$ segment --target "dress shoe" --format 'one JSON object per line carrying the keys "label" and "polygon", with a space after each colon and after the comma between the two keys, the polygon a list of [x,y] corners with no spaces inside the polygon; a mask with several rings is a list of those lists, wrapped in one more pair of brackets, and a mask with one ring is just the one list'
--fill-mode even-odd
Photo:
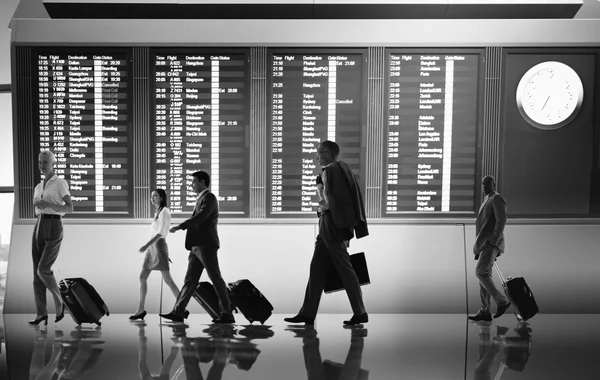
{"label": "dress shoe", "polygon": [[159,314],[159,316],[163,318],[168,319],[174,322],[183,322],[184,318],[176,315],[172,312],[165,314]]}
{"label": "dress shoe", "polygon": [[233,316],[234,315],[222,313],[219,318],[215,319],[213,319],[213,323],[233,324],[234,322],[235,324],[235,320]]}
{"label": "dress shoe", "polygon": [[145,311],[142,312],[138,314],[132,315],[128,318],[131,320],[136,320],[141,319],[142,321],[147,314],[147,312]]}
{"label": "dress shoe", "polygon": [[343,321],[344,325],[355,325],[365,323],[369,322],[368,321],[368,315],[367,313],[363,313],[363,314],[357,316],[355,315],[352,316],[350,320]]}
{"label": "dress shoe", "polygon": [[477,314],[468,316],[468,319],[474,321],[492,321],[492,318],[491,313],[486,313],[478,312]]}
{"label": "dress shoe", "polygon": [[55,321],[55,323],[57,323],[63,319],[65,314],[65,311],[66,307],[64,303],[62,305],[62,310],[60,314],[56,316]]}
{"label": "dress shoe", "polygon": [[504,305],[498,306],[496,313],[493,317],[494,319],[498,318],[503,315],[508,308],[509,306],[510,308],[511,304],[512,303],[508,302]]}
{"label": "dress shoe", "polygon": [[292,323],[304,323],[308,325],[313,325],[314,323],[314,319],[310,318],[300,315],[296,315],[296,316],[288,318],[284,318],[284,321]]}
{"label": "dress shoe", "polygon": [[27,322],[31,325],[37,325],[43,321],[46,322],[43,324],[47,325],[48,321],[48,316],[46,315]]}

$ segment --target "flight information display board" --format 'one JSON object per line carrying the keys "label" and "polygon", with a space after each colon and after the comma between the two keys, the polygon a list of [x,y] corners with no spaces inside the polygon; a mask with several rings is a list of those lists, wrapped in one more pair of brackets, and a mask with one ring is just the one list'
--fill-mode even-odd
{"label": "flight information display board", "polygon": [[130,107],[129,84],[129,54],[126,50],[113,49],[107,53],[76,48],[62,49],[38,49],[34,51],[33,67],[34,85],[34,120],[39,126],[39,150],[52,150],[56,157],[55,173],[68,181],[75,212],[89,214],[103,213],[110,214],[130,214],[130,207],[128,131]]}
{"label": "flight information display board", "polygon": [[168,195],[168,206],[173,213],[192,213],[196,202],[196,196],[191,187],[191,174],[202,169],[210,175],[210,189],[218,198],[220,215],[243,216],[248,215],[248,160],[247,134],[249,126],[249,71],[248,54],[242,51],[218,52],[158,50],[153,53],[154,58],[153,115],[155,124],[154,153],[155,158],[154,183],[156,187],[165,189]]}
{"label": "flight information display board", "polygon": [[478,53],[469,54],[441,53],[415,53],[391,50],[387,56],[388,90],[388,103],[387,164],[385,180],[385,199],[384,214],[390,216],[408,212],[414,213],[439,212],[463,212],[470,213],[474,212],[476,161],[476,134],[479,70],[480,57]]}
{"label": "flight information display board", "polygon": [[340,147],[340,160],[349,164],[355,175],[359,178],[361,163],[360,152],[361,132],[363,121],[364,72],[364,55],[361,51],[333,50],[290,51],[271,51],[269,66],[269,100],[270,104],[269,121],[269,149],[267,207],[270,216],[315,216],[319,199],[316,188],[316,178],[321,169],[316,158],[319,143],[326,140],[335,141]]}

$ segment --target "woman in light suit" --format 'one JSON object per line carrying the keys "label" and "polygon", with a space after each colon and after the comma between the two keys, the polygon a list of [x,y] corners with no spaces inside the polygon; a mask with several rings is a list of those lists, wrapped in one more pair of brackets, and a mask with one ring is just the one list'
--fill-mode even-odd
{"label": "woman in light suit", "polygon": [[166,241],[166,237],[169,232],[171,221],[170,211],[166,206],[166,200],[167,196],[165,190],[161,189],[155,189],[151,195],[151,202],[156,208],[155,217],[151,226],[150,240],[138,250],[145,253],[145,255],[141,272],[139,277],[140,281],[140,295],[138,308],[134,314],[129,317],[130,320],[134,320],[143,319],[147,313],[145,310],[145,301],[147,293],[147,280],[152,270],[161,271],[162,277],[165,282],[176,298],[179,293],[179,289],[173,280],[169,270],[169,262],[168,247]]}

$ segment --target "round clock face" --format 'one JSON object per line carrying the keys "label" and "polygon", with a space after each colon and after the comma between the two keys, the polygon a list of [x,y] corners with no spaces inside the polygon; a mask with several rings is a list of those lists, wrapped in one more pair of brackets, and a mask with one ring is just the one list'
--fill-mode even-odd
{"label": "round clock face", "polygon": [[518,85],[516,95],[517,106],[522,116],[534,127],[546,130],[556,129],[564,126],[574,119],[581,107],[583,99],[583,86],[580,78],[572,68],[561,62],[549,61],[535,65],[524,74]]}

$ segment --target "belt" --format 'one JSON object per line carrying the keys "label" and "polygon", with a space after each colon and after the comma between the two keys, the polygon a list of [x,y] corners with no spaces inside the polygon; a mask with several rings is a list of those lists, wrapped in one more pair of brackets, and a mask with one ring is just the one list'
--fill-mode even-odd
{"label": "belt", "polygon": [[40,214],[39,217],[42,218],[56,219],[60,219],[62,218],[61,215],[55,214]]}
{"label": "belt", "polygon": [[319,217],[320,217],[329,213],[330,211],[331,210],[327,209],[321,212],[317,211],[318,218]]}

